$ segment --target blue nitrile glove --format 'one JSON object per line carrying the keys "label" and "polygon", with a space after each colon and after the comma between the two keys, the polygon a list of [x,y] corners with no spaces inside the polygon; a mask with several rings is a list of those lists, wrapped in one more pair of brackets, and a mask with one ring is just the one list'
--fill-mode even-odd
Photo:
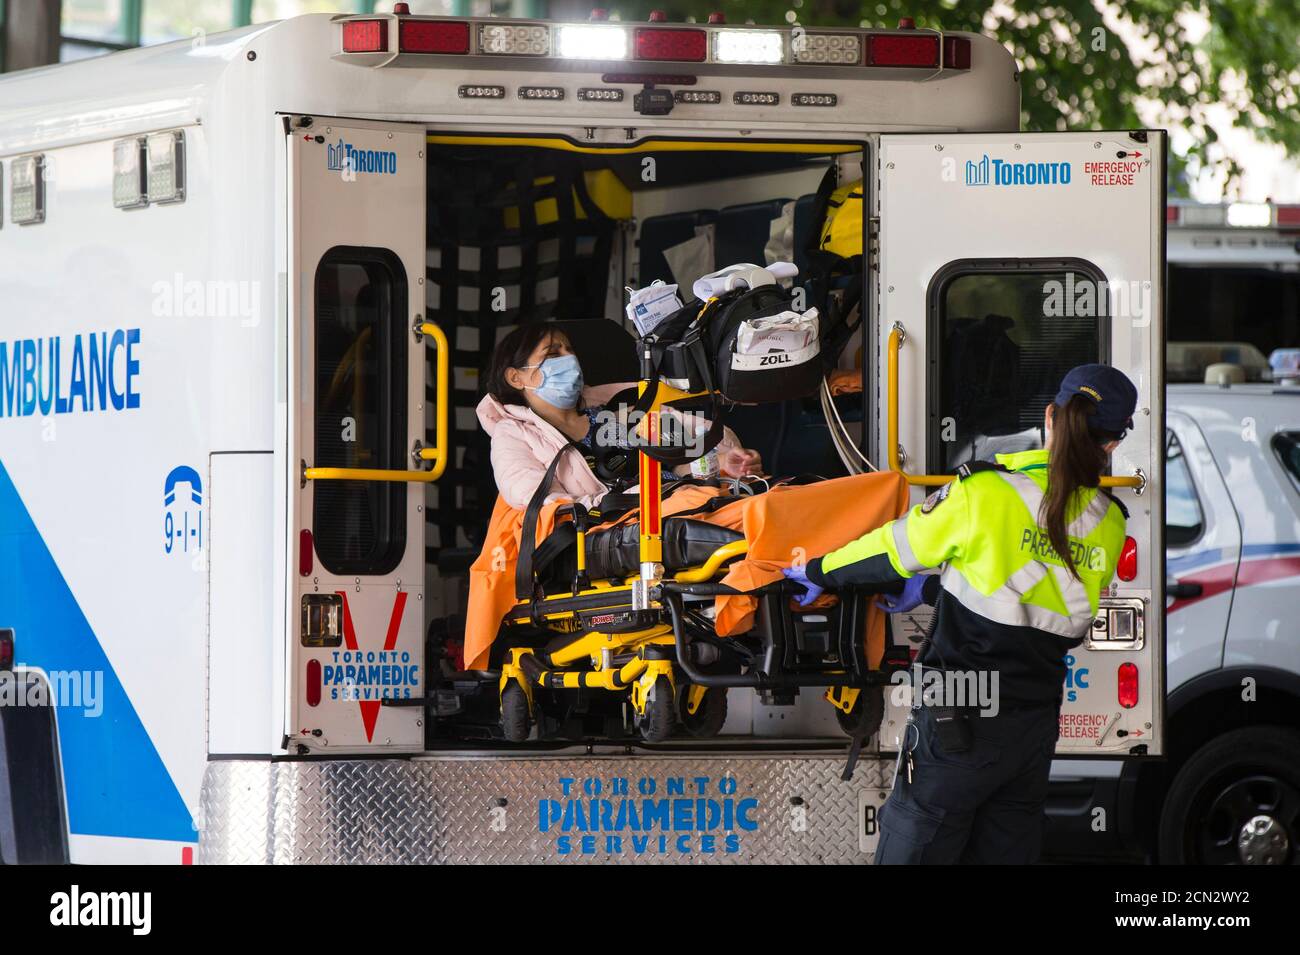
{"label": "blue nitrile glove", "polygon": [[807,564],[801,564],[794,566],[783,568],[782,572],[787,579],[805,589],[804,595],[797,599],[798,606],[807,607],[824,592],[824,588],[812,582],[807,575]]}
{"label": "blue nitrile glove", "polygon": [[927,582],[932,575],[916,574],[906,580],[902,592],[898,594],[879,594],[879,605],[888,613],[898,613],[912,610],[921,604],[927,602],[924,591]]}

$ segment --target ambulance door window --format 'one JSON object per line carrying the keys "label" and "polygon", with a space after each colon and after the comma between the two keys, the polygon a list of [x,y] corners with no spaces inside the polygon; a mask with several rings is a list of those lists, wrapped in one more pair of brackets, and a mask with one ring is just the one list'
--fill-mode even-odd
{"label": "ambulance door window", "polygon": [[[338,247],[325,254],[316,272],[314,461],[317,467],[396,469],[405,468],[407,335],[403,324],[408,309],[405,271],[396,256],[387,250]],[[313,536],[322,565],[333,574],[385,574],[397,567],[405,547],[406,484],[398,482],[320,480],[313,483]]]}
{"label": "ambulance door window", "polygon": [[1082,261],[1022,262],[956,262],[937,273],[929,289],[929,458],[936,473],[951,473],[957,466],[971,460],[992,460],[994,455],[1041,447],[1044,408],[1053,400],[1063,375],[1075,365],[1099,361],[1106,352],[1104,324],[1080,297],[1083,287],[1102,288],[1100,271]]}

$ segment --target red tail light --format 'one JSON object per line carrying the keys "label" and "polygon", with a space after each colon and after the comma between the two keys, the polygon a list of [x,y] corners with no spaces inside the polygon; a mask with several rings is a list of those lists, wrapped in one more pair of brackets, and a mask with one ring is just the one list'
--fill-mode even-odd
{"label": "red tail light", "polygon": [[354,20],[344,22],[342,28],[342,39],[343,51],[351,53],[386,52],[388,48],[388,25],[386,20]]}
{"label": "red tail light", "polygon": [[314,658],[307,662],[306,669],[306,681],[305,690],[307,704],[312,707],[318,706],[321,700],[322,688],[322,671],[320,662]]}
{"label": "red tail light", "polygon": [[468,54],[470,47],[470,25],[466,22],[442,21],[403,20],[399,22],[399,50],[404,53],[450,54]]}
{"label": "red tail light", "polygon": [[1117,679],[1117,691],[1118,703],[1124,708],[1132,708],[1137,705],[1139,697],[1139,674],[1137,666],[1131,662],[1126,662],[1119,665]]}
{"label": "red tail light", "polygon": [[1291,230],[1300,229],[1300,205],[1280,205],[1276,207],[1276,220],[1278,228]]}
{"label": "red tail light", "polygon": [[967,37],[944,37],[944,68],[966,70],[970,68],[971,62],[971,44]]}
{"label": "red tail light", "polygon": [[703,62],[707,59],[707,32],[702,30],[679,29],[637,28],[634,34],[635,58],[640,60],[665,61]]}
{"label": "red tail light", "polygon": [[307,577],[311,575],[313,568],[313,540],[312,531],[304,529],[300,531],[299,566],[299,576]]}
{"label": "red tail light", "polygon": [[1134,580],[1137,575],[1138,565],[1137,542],[1132,536],[1127,536],[1125,540],[1117,562],[1116,575],[1122,581],[1129,582]]}
{"label": "red tail light", "polygon": [[869,66],[894,67],[938,68],[940,64],[939,36],[931,34],[913,35],[874,34],[866,36],[866,53],[865,64]]}

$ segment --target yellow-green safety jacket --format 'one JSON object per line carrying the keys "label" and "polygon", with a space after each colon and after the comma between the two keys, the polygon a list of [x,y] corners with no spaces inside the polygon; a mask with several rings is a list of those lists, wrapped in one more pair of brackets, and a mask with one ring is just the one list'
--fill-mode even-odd
{"label": "yellow-green safety jacket", "polygon": [[997,466],[983,462],[963,469],[966,475],[940,488],[901,517],[808,564],[807,576],[815,583],[832,589],[852,585],[884,591],[923,570],[942,566],[937,588],[927,586],[926,599],[937,606],[930,641],[920,661],[923,666],[970,672],[998,672],[1000,700],[1023,704],[1051,703],[1061,698],[1068,651],[1082,642],[1097,611],[1101,592],[1109,586],[1126,534],[1126,511],[1108,493],[1096,488],[1081,489],[1067,510],[1068,533],[1079,580],[1070,575],[1037,519],[1047,484],[1047,450],[997,455]]}

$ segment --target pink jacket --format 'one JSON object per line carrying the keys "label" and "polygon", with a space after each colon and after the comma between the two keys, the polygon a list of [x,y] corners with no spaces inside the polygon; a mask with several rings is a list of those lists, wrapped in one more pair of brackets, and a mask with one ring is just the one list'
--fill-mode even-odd
{"label": "pink jacket", "polygon": [[[491,438],[491,461],[499,493],[509,506],[522,510],[526,507],[554,458],[566,441],[565,436],[525,405],[503,404],[491,395],[486,395],[477,406],[477,416],[482,426]],[[546,501],[561,499],[575,500],[587,507],[593,507],[608,490],[579,454],[569,453],[561,460]],[[634,387],[635,383],[614,383],[583,388],[582,407],[600,406],[623,389]],[[741,446],[734,433],[726,429],[718,450]]]}

